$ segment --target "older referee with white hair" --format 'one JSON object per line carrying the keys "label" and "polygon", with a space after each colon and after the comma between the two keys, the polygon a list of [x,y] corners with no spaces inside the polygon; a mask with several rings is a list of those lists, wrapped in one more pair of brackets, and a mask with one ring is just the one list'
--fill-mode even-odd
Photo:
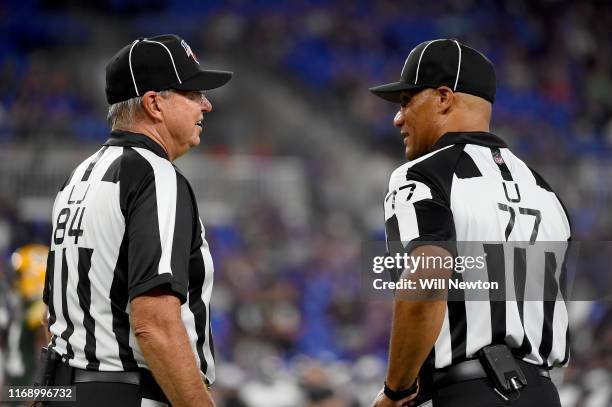
{"label": "older referee with white hair", "polygon": [[213,265],[193,191],[189,183],[172,162],[199,143],[204,117],[213,107],[202,91],[219,87],[230,80],[232,72],[204,70],[188,44],[176,35],[163,35],[150,38],[140,38],[122,48],[108,63],[106,73],[106,95],[110,106],[108,118],[112,128],[111,136],[99,150],[80,164],[65,182],[56,198],[53,211],[53,230],[43,299],[48,306],[48,326],[51,338],[48,348],[43,351],[47,375],[41,385],[76,386],[76,402],[52,401],[46,405],[95,406],[214,406],[207,387],[215,380],[213,340],[211,334],[209,303],[213,284]]}

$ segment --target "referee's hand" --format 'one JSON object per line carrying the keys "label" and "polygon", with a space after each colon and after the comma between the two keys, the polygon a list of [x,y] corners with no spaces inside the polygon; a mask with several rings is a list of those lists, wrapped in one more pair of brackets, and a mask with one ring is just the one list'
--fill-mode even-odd
{"label": "referee's hand", "polygon": [[379,392],[373,402],[371,407],[408,407],[415,406],[414,402],[411,401],[415,399],[418,393],[413,394],[399,401],[393,401],[387,397],[384,393],[384,388],[379,391]]}

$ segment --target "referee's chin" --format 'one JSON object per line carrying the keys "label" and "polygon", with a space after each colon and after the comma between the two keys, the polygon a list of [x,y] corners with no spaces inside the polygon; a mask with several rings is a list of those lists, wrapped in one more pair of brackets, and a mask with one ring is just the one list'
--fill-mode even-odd
{"label": "referee's chin", "polygon": [[432,150],[430,149],[422,149],[416,148],[413,146],[406,146],[404,153],[407,160],[410,161],[417,159],[427,154]]}
{"label": "referee's chin", "polygon": [[403,139],[403,143],[405,147],[404,152],[405,158],[409,161],[413,160],[417,158],[423,154],[418,154],[417,150],[413,144],[413,140],[412,140],[411,141],[409,137]]}
{"label": "referee's chin", "polygon": [[416,159],[423,155],[424,154],[419,154],[415,152],[415,149],[410,147],[406,147],[405,150],[405,156],[408,161],[411,161]]}
{"label": "referee's chin", "polygon": [[198,135],[194,135],[190,138],[180,145],[180,151],[178,151],[178,154],[171,160],[173,161],[183,156],[190,150],[194,147],[200,144],[200,140],[199,133]]}
{"label": "referee's chin", "polygon": [[195,134],[191,137],[189,145],[190,149],[191,148],[200,144],[201,139],[200,141],[202,131],[201,129],[196,129],[195,132]]}

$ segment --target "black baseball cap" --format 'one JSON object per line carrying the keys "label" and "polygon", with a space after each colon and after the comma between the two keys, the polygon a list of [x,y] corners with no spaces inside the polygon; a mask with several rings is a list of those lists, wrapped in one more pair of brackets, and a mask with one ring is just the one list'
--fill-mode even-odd
{"label": "black baseball cap", "polygon": [[150,90],[159,91],[170,89],[187,90],[207,90],[217,88],[228,82],[234,73],[228,71],[210,70],[202,69],[195,55],[188,44],[181,37],[171,34],[146,38],[140,38],[125,46],[111,58],[106,67],[106,97],[109,105],[139,96]]}
{"label": "black baseball cap", "polygon": [[404,64],[399,81],[370,88],[371,92],[380,97],[391,102],[400,103],[400,93],[404,90],[417,90],[427,88],[437,88],[441,86],[447,86],[454,91],[471,94],[485,99],[492,103],[495,99],[496,87],[496,78],[493,64],[480,52],[453,39],[438,39],[420,43],[410,52]]}

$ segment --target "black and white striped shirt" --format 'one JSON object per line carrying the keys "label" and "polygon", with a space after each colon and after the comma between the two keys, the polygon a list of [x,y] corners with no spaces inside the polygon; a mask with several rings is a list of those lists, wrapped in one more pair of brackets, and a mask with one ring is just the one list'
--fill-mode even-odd
{"label": "black and white striped shirt", "polygon": [[[509,150],[504,142],[493,134],[481,132],[458,132],[444,134],[435,144],[431,153],[403,165],[392,173],[385,201],[385,221],[388,248],[399,242],[414,249],[421,241],[480,242],[477,246],[486,260],[486,266],[481,273],[452,273],[455,279],[480,279],[501,281],[503,291],[518,292],[516,297],[504,297],[505,301],[493,300],[493,293],[487,291],[485,301],[464,297],[458,301],[448,301],[444,322],[427,365],[431,368],[440,369],[474,357],[481,348],[490,344],[507,343],[517,356],[530,363],[547,367],[566,364],[569,357],[568,316],[559,280],[563,278],[565,256],[571,235],[568,216],[561,202],[547,183]],[[541,253],[535,242],[562,242],[554,251]],[[509,250],[495,242],[527,242],[525,246]],[[544,297],[524,294],[538,287],[555,294]],[[533,285],[533,279],[543,279]]]}
{"label": "black and white striped shirt", "polygon": [[181,315],[188,334],[193,352],[204,379],[210,384],[215,380],[213,340],[211,334],[209,305],[213,282],[213,265],[193,191],[187,180],[171,162],[162,147],[144,135],[115,130],[101,149],[80,164],[61,187],[53,207],[53,227],[43,300],[49,306],[48,319],[52,340],[50,346],[73,367],[91,370],[112,371],[129,371],[148,366],[136,340],[130,318],[130,300],[156,287],[166,287],[181,299]]}

